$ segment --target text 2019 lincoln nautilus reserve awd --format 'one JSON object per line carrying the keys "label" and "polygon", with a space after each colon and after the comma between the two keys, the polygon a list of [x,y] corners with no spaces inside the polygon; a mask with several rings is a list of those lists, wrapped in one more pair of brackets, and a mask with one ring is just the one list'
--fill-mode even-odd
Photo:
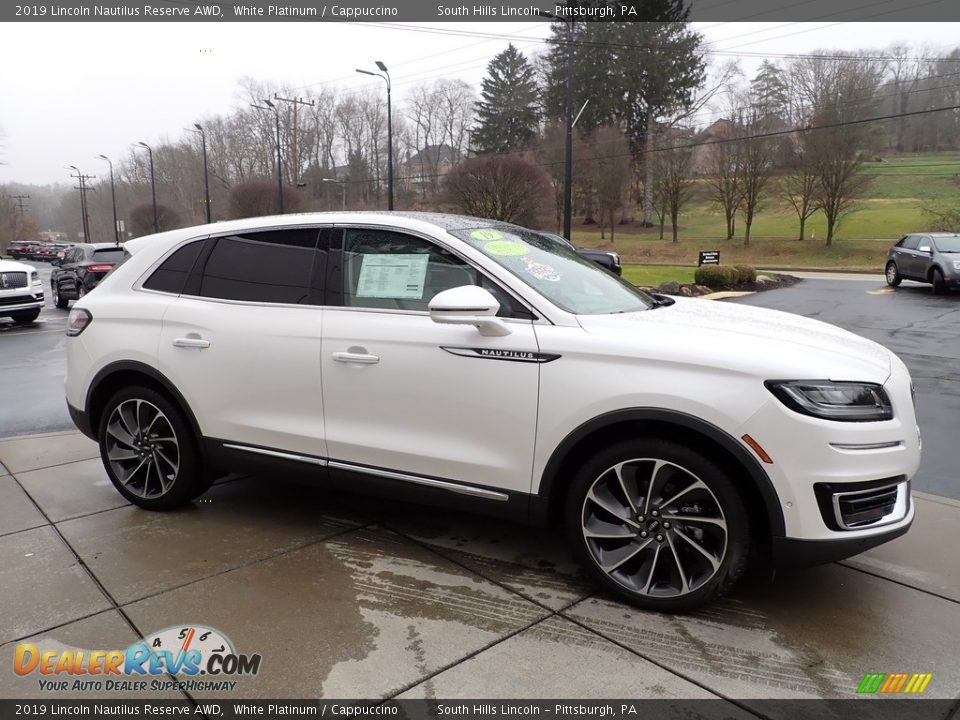
{"label": "text 2019 lincoln nautilus reserve awd", "polygon": [[921,457],[910,375],[901,360],[879,345],[833,326],[790,314],[708,301],[645,294],[561,244],[515,225],[467,217],[410,213],[323,213],[232,221],[144,237],[125,243],[131,256],[74,306],[69,317],[67,400],[76,425],[99,444],[104,466],[120,494],[145,509],[167,510],[192,501],[220,474],[239,469],[272,477],[303,474],[315,482],[564,525],[575,553],[601,587],[644,608],[677,612],[700,606],[731,588],[754,556],[781,562],[823,562],[857,553],[907,532],[914,515],[909,484]]}

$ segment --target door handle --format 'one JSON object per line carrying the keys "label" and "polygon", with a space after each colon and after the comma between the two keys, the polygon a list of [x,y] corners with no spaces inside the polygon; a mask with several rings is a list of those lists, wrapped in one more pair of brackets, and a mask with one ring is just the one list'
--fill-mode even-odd
{"label": "door handle", "polygon": [[366,364],[374,364],[379,363],[379,356],[363,353],[345,352],[339,351],[331,353],[333,358],[336,362]]}
{"label": "door handle", "polygon": [[183,337],[181,338],[177,338],[173,340],[173,344],[175,347],[186,348],[195,348],[204,349],[210,347],[210,341],[197,337]]}

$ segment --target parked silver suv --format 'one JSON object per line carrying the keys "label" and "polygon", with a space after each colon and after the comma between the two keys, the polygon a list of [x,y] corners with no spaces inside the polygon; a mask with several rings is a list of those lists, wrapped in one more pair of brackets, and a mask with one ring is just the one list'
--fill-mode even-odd
{"label": "parked silver suv", "polygon": [[885,270],[886,280],[891,287],[898,287],[903,279],[913,280],[932,284],[934,294],[946,292],[949,288],[960,288],[960,233],[924,233],[906,235],[896,244],[890,250]]}

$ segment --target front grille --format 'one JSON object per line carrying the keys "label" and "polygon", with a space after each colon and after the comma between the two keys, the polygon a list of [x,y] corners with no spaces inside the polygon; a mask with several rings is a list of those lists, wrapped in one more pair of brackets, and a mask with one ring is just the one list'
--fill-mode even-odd
{"label": "front grille", "polygon": [[4,273],[0,273],[0,290],[2,290],[27,287],[27,272],[6,272]]}
{"label": "front grille", "polygon": [[4,297],[0,297],[0,306],[4,306],[17,305],[27,303],[37,302],[37,299],[31,295],[18,295],[20,296]]}

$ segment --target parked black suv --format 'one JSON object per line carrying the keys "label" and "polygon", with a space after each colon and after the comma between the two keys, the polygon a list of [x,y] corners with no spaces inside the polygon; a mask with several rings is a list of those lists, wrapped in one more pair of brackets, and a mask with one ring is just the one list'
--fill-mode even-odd
{"label": "parked black suv", "polygon": [[104,276],[129,256],[123,246],[111,243],[78,244],[69,249],[61,260],[52,260],[54,267],[51,273],[51,290],[54,303],[58,309],[66,309],[69,301],[79,299],[94,288]]}
{"label": "parked black suv", "polygon": [[553,233],[540,231],[540,234],[552,239],[574,251],[583,258],[596,263],[618,276],[622,276],[622,270],[620,258],[618,254],[614,252],[598,250],[577,248],[570,242],[561,236]]}

